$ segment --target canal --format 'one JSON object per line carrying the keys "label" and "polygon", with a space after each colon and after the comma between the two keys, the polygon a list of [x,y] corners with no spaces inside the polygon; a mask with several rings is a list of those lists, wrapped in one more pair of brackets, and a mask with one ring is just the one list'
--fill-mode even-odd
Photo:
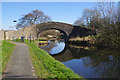
{"label": "canal", "polygon": [[64,41],[49,41],[49,44],[45,46],[42,46],[41,44],[40,48],[45,50],[46,51],[53,57],[57,60],[63,63],[65,66],[70,68],[71,69],[77,74],[84,77],[85,78],[120,78],[119,75],[120,77],[119,71],[120,73],[120,64],[119,66],[120,61],[120,57],[119,50],[103,49],[99,49],[95,47],[91,46],[91,47],[84,46],[80,46],[65,44]]}

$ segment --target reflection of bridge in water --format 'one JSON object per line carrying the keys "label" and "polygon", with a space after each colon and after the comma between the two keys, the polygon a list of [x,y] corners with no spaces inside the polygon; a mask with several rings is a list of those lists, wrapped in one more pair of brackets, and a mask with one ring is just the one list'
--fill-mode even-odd
{"label": "reflection of bridge in water", "polygon": [[52,41],[53,42],[48,43],[48,45],[44,46],[40,47],[42,46],[38,46],[42,49],[43,49],[49,53],[49,51],[54,47],[58,45],[53,43],[56,43]]}
{"label": "reflection of bridge in water", "polygon": [[63,51],[57,54],[50,55],[53,57],[57,60],[62,62],[74,59],[79,59],[83,57],[87,57],[91,55],[93,53],[87,52],[90,50],[86,49],[83,49],[87,47],[76,48],[72,47],[66,45]]}
{"label": "reflection of bridge in water", "polygon": [[107,56],[106,59],[109,55],[113,55],[118,56],[118,53],[114,53],[114,54],[110,51],[108,52],[107,50],[107,52],[103,50],[99,50],[95,48],[95,49],[92,47],[81,47],[77,48],[79,47],[69,46],[71,45],[68,46],[66,45],[64,50],[61,52],[60,53],[51,55],[53,57],[57,60],[61,62],[68,61],[74,59],[78,59],[86,57],[96,57],[94,56],[98,57],[98,55],[100,59],[101,58],[105,56],[106,55]]}
{"label": "reflection of bridge in water", "polygon": [[110,55],[117,56],[118,56],[118,54],[115,49],[115,53],[114,51],[113,53],[114,50],[110,51],[112,50],[102,49],[98,49],[92,46],[89,47],[85,46],[70,45],[66,43],[65,46],[61,51],[57,52],[57,55],[55,51],[54,53],[54,49],[51,53],[51,50],[55,47],[57,47],[59,42],[55,41],[53,41],[51,42],[47,45],[39,48],[41,48],[45,50],[46,51],[53,57],[57,60],[63,62],[68,61],[74,59],[78,59],[88,57],[95,60],[98,59],[98,61],[103,61],[104,63],[104,60],[108,60],[110,57],[109,58]]}

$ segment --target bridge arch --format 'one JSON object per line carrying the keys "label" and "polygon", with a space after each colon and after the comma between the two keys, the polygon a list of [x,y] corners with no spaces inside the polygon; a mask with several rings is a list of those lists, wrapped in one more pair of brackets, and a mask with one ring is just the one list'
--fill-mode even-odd
{"label": "bridge arch", "polygon": [[42,23],[36,26],[37,34],[37,39],[39,35],[39,34],[44,31],[47,30],[53,29],[54,30],[58,30],[62,33],[63,33],[65,37],[65,41],[67,41],[69,38],[69,34],[73,31],[71,30],[75,27],[74,26],[69,24],[58,22],[49,22],[47,23]]}
{"label": "bridge arch", "polygon": [[60,29],[54,28],[48,28],[44,29],[42,32],[38,32],[37,37],[38,39],[40,35],[40,34],[45,31],[50,30],[56,30],[61,31],[59,32],[64,34],[64,40],[67,41],[68,41],[69,37],[68,39],[69,34],[66,32]]}

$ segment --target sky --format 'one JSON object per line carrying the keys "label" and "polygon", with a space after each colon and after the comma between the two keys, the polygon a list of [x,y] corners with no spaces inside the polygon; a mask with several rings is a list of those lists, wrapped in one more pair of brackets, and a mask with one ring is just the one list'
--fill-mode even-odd
{"label": "sky", "polygon": [[13,20],[17,20],[19,23],[19,20],[22,16],[23,15],[27,14],[33,10],[39,9],[39,10],[43,11],[46,15],[50,16],[52,20],[58,22],[62,22],[70,24],[73,24],[75,20],[76,20],[82,15],[82,11],[86,8],[90,8],[95,6],[96,5],[95,2],[3,2],[2,5],[2,29],[10,29],[11,26],[15,26],[17,23],[13,22]]}
{"label": "sky", "polygon": [[120,1],[120,0],[0,0],[3,2],[98,2],[96,1],[103,2],[111,2],[109,1],[113,2],[117,2]]}
{"label": "sky", "polygon": [[[58,22],[62,22],[70,24],[73,24],[75,20],[77,20],[80,16],[81,18],[82,13],[85,8],[91,8],[96,6],[96,2],[2,2],[2,25],[1,29],[9,30],[11,26],[15,26],[19,20],[22,16],[23,15],[27,14],[33,10],[39,9],[39,10],[43,11],[46,15],[50,16],[52,20]],[[16,24],[15,22],[14,24],[13,20],[17,20]]]}

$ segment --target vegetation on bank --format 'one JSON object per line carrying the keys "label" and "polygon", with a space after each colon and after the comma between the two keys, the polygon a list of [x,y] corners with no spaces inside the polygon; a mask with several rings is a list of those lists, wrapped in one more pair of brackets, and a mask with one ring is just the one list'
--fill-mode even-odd
{"label": "vegetation on bank", "polygon": [[[3,72],[9,59],[15,47],[15,44],[9,42],[5,40],[3,40],[2,43],[2,61],[1,59],[2,66],[2,70]],[[0,45],[0,47],[1,47],[1,46]]]}
{"label": "vegetation on bank", "polygon": [[[48,40],[44,38],[40,38],[37,40],[31,40],[23,39],[23,42],[29,42],[32,41],[30,42],[42,41],[46,41]],[[21,39],[14,39],[13,41],[17,42],[21,42]]]}
{"label": "vegetation on bank", "polygon": [[97,37],[95,37],[96,40],[94,44],[95,45],[99,47],[113,48],[117,49],[120,48],[120,26],[119,28],[120,24],[120,20],[119,16],[120,14],[120,10],[118,9],[119,5],[119,3],[109,2],[110,3],[102,2],[98,2],[96,5],[96,7],[88,8],[84,9],[83,12],[82,16],[77,20],[74,23],[74,25],[80,26],[95,30],[97,33]]}
{"label": "vegetation on bank", "polygon": [[76,40],[82,41],[86,41],[90,40],[90,36],[86,36],[88,37],[78,37],[69,39],[69,41],[78,41]]}
{"label": "vegetation on bank", "polygon": [[68,78],[66,79],[75,78],[83,78],[81,77],[76,74],[71,70],[65,66],[65,65],[60,62],[56,60],[46,52],[38,47],[33,43],[26,43],[29,47],[30,53],[34,67],[35,67],[36,73],[39,78],[57,78],[55,79],[60,78]]}
{"label": "vegetation on bank", "polygon": [[2,75],[2,40],[0,40],[0,78]]}
{"label": "vegetation on bank", "polygon": [[91,46],[89,45],[95,46],[99,48],[106,48],[119,49],[120,47],[120,35],[118,34],[120,31],[119,29],[110,30],[108,29],[109,30],[105,29],[108,30],[100,34],[95,36],[92,36],[78,37],[70,39],[69,38],[69,43],[75,45],[80,45],[85,44],[83,45]]}
{"label": "vegetation on bank", "polygon": [[[21,39],[16,39],[12,41],[18,42],[22,42]],[[29,42],[31,41],[29,40],[23,39],[23,42]],[[31,40],[32,43],[33,41],[33,40]],[[34,42],[35,41],[37,40],[34,40]]]}
{"label": "vegetation on bank", "polygon": [[94,46],[95,45],[96,37],[98,36],[90,35],[89,36],[79,37],[69,39],[68,43],[69,41],[69,44],[83,46]]}
{"label": "vegetation on bank", "polygon": [[42,45],[45,44],[45,45],[48,44],[47,40],[43,38],[41,38],[37,40],[31,40],[23,39],[23,42],[20,40],[22,39],[17,39],[13,40],[13,41],[23,43],[24,42],[33,42],[38,46],[42,44]]}

